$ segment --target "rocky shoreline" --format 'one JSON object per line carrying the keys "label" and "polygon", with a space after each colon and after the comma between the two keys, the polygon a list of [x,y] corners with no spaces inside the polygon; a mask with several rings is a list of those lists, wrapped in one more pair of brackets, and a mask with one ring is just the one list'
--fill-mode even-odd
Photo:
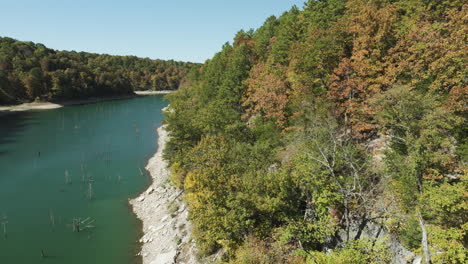
{"label": "rocky shoreline", "polygon": [[142,245],[141,251],[138,254],[142,256],[143,264],[163,264],[178,263],[195,264],[197,263],[194,243],[190,236],[191,232],[191,224],[187,221],[188,211],[183,199],[183,192],[175,188],[170,181],[170,172],[167,166],[167,162],[162,157],[168,136],[165,126],[162,126],[157,129],[158,137],[158,148],[156,153],[149,161],[146,168],[151,174],[152,184],[142,193],[137,197],[129,201],[135,214],[142,222],[143,235],[139,241]]}

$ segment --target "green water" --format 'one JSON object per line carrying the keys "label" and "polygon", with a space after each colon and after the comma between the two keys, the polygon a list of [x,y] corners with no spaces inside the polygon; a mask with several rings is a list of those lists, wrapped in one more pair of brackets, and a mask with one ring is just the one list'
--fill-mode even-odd
{"label": "green water", "polygon": [[[60,109],[17,113],[0,117],[0,264],[11,264],[58,263],[63,264],[120,264],[137,263],[139,229],[137,220],[128,206],[127,200],[142,191],[150,180],[144,168],[149,158],[156,152],[157,144],[156,128],[161,125],[162,118],[161,109],[167,105],[160,95],[140,98],[112,101],[87,105],[65,107]],[[89,218],[93,220],[92,227],[78,232],[73,231],[73,218]],[[5,237],[2,222],[7,222]],[[47,257],[42,257],[42,249]],[[92,196],[90,199],[90,183]]]}

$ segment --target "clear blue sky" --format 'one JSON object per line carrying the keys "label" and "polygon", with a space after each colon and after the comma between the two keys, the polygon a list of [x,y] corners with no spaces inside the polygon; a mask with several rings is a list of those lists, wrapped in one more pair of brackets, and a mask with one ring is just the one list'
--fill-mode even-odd
{"label": "clear blue sky", "polygon": [[304,0],[163,0],[20,0],[0,0],[0,36],[6,36],[21,40],[42,43],[51,48],[61,50],[71,50],[134,56],[200,62],[212,57],[227,40],[231,42],[236,32],[242,29],[256,28],[262,25],[265,19],[271,15],[279,15],[294,5],[303,7]]}

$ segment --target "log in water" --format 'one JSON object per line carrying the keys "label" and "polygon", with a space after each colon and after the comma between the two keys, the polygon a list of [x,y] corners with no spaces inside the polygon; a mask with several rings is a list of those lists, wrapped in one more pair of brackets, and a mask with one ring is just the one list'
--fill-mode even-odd
{"label": "log in water", "polygon": [[2,235],[0,239],[0,263],[10,264],[51,263],[69,264],[98,263],[128,264],[137,262],[139,230],[138,223],[128,206],[127,200],[142,191],[149,182],[149,178],[144,168],[149,158],[155,153],[157,146],[156,128],[160,126],[163,117],[161,111],[167,104],[160,95],[148,97],[106,102],[41,111],[19,112],[0,117],[0,219]]}

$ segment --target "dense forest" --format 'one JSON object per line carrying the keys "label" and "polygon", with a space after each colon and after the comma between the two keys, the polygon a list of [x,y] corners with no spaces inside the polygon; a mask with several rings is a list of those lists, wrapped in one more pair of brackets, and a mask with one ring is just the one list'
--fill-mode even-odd
{"label": "dense forest", "polygon": [[98,96],[121,95],[131,94],[136,90],[174,90],[178,88],[183,78],[192,67],[197,67],[198,64],[172,61],[154,60],[132,56],[121,56],[101,55],[83,52],[65,51],[58,51],[50,49],[39,43],[25,42],[5,37],[0,37],[0,104],[9,104],[39,100],[59,100],[78,99]]}
{"label": "dense forest", "polygon": [[[193,224],[193,234],[203,257],[217,252],[221,263],[390,263],[396,261],[393,238],[405,248],[423,258],[423,263],[467,263],[468,228],[467,107],[467,43],[468,5],[462,0],[310,0],[301,8],[293,7],[278,17],[269,17],[259,29],[238,32],[232,43],[226,43],[220,52],[198,69],[191,70],[187,80],[177,92],[169,95],[170,107],[166,114],[167,128],[172,136],[164,153],[170,164],[174,183],[184,191]],[[364,234],[365,226],[377,226],[385,238],[377,238]]]}

